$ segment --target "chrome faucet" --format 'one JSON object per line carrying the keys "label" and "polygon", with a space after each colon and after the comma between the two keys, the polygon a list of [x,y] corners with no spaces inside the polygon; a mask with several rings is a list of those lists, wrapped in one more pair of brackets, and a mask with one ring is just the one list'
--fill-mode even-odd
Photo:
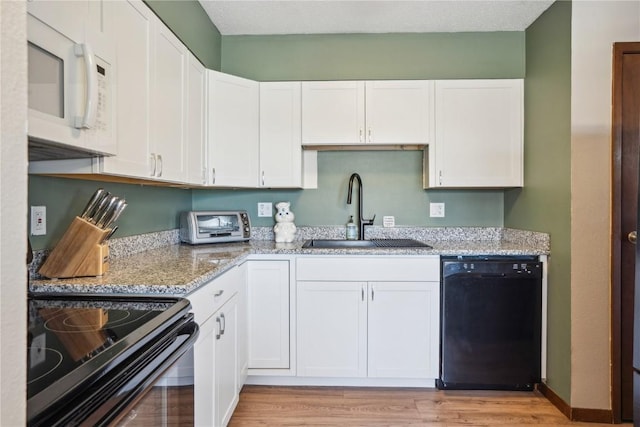
{"label": "chrome faucet", "polygon": [[358,209],[357,218],[359,230],[358,240],[365,240],[365,225],[373,225],[375,218],[375,213],[373,219],[363,219],[363,186],[361,178],[358,173],[353,173],[350,177],[349,181],[348,190],[347,204],[352,204],[352,197],[353,183],[355,178],[358,182],[359,187],[358,196]]}

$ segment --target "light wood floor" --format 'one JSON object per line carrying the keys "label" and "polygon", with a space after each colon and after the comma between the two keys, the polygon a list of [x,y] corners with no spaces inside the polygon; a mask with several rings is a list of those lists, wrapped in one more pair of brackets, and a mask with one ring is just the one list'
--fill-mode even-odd
{"label": "light wood floor", "polygon": [[288,387],[244,386],[240,396],[240,401],[229,425],[233,427],[252,426],[426,426],[516,426],[528,425],[549,426],[580,426],[591,427],[612,425],[603,424],[571,422],[543,396],[537,392],[459,391],[442,391],[434,389],[387,389],[327,387]]}

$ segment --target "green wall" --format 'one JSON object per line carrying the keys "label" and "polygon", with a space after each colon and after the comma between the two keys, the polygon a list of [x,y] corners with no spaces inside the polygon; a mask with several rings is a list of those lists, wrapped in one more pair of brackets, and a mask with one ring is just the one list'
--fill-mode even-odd
{"label": "green wall", "polygon": [[80,214],[89,199],[96,189],[102,188],[127,200],[128,205],[117,223],[119,228],[113,237],[118,237],[156,231],[169,230],[177,227],[179,211],[191,209],[191,191],[182,189],[91,181],[30,175],[29,180],[29,189],[28,200],[29,206],[47,206],[47,234],[43,236],[29,236],[34,249],[52,248],[62,236],[75,216]]}
{"label": "green wall", "polygon": [[213,25],[199,2],[195,0],[144,0],[145,2],[191,51],[208,69],[220,70],[221,56],[221,35],[217,28]]}
{"label": "green wall", "polygon": [[551,260],[549,264],[548,311],[548,367],[547,384],[566,402],[571,402],[571,337],[570,216],[571,184],[570,180],[571,162],[570,144],[571,102],[571,2],[557,2],[540,17],[526,32],[525,130],[525,187],[521,190],[505,191],[505,226],[547,232],[551,237]]}
{"label": "green wall", "polygon": [[[356,151],[320,152],[318,158],[318,190],[193,190],[193,209],[248,209],[253,225],[271,226],[275,223],[273,218],[257,218],[257,202],[269,202],[290,201],[298,225],[345,225],[350,215],[356,215],[357,183],[354,187],[354,204],[350,206],[346,204],[349,177],[354,172],[360,173],[363,183],[363,208],[366,219],[376,215],[375,225],[381,225],[383,215],[394,215],[397,225],[441,226],[450,224],[474,226],[502,226],[503,196],[500,191],[433,191],[427,192],[422,189],[422,151],[392,151],[378,152]],[[445,202],[446,218],[429,218],[428,202]]]}
{"label": "green wall", "polygon": [[222,71],[261,81],[284,80],[414,79],[489,78],[524,78],[525,64],[524,49],[525,43],[524,32],[494,32],[490,33],[434,33],[412,34],[359,34],[313,35],[245,36],[224,36],[222,42]]}

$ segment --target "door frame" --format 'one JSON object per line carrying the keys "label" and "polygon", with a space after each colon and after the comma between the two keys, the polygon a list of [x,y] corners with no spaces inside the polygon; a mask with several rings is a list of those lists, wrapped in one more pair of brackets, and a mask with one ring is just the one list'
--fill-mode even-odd
{"label": "door frame", "polygon": [[616,42],[613,47],[612,94],[612,205],[611,244],[612,263],[611,274],[611,385],[612,394],[611,399],[613,418],[614,423],[621,423],[622,398],[621,387],[622,382],[621,351],[622,338],[621,333],[621,316],[622,294],[621,271],[622,233],[621,227],[622,219],[621,215],[622,197],[622,80],[622,59],[624,54],[631,53],[640,53],[640,42]]}

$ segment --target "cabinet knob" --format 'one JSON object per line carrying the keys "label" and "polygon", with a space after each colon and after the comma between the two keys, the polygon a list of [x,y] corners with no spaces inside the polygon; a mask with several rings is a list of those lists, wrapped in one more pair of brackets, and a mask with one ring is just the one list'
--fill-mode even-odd
{"label": "cabinet knob", "polygon": [[633,244],[636,244],[637,242],[637,231],[631,231],[628,235],[627,237],[629,242]]}

